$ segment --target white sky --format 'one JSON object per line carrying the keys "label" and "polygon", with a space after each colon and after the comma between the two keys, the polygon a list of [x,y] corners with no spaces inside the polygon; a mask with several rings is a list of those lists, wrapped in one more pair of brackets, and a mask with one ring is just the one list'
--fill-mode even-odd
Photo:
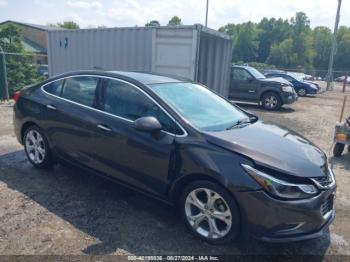
{"label": "white sky", "polygon": [[[104,25],[109,27],[142,26],[147,22],[151,20],[158,20],[164,26],[172,16],[177,15],[181,18],[184,24],[191,24],[200,23],[204,24],[206,0],[94,0],[90,1],[86,0],[0,0],[0,22],[6,20],[12,20],[37,24],[44,24],[53,23],[66,20],[73,20],[79,23],[83,27],[91,27],[100,25]],[[334,21],[336,10],[338,0],[210,0],[209,23],[209,27],[216,29],[228,23],[239,23],[249,21],[257,22],[264,17],[275,17],[290,18],[298,11],[302,11],[306,13],[310,19],[312,27],[323,25],[333,28]],[[350,26],[350,0],[343,0],[340,24]]]}

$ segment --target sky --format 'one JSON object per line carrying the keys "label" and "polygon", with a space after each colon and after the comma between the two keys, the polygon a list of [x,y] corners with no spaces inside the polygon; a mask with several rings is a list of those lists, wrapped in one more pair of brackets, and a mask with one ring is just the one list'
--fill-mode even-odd
{"label": "sky", "polygon": [[[204,25],[205,17],[206,0],[90,0],[0,0],[0,21],[11,20],[43,25],[70,20],[77,22],[82,27],[94,27],[103,25],[109,27],[144,26],[145,23],[151,20],[157,20],[163,25],[167,24],[170,18],[176,15],[182,19],[183,24],[190,25],[199,23]],[[337,4],[338,0],[216,0],[209,0],[209,18],[208,26],[215,29],[228,23],[239,23],[249,21],[258,22],[264,17],[280,17],[288,19],[295,15],[296,12],[301,11],[305,12],[310,19],[312,27],[323,25],[333,28]],[[350,26],[350,0],[343,0],[341,14],[340,25]]]}

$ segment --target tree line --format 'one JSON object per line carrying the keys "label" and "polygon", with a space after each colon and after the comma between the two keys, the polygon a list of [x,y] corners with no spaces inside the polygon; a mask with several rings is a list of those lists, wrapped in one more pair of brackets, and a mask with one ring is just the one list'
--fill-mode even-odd
{"label": "tree line", "polygon": [[[272,68],[276,67],[281,69],[298,70],[311,73],[316,70],[320,76],[325,76],[327,70],[330,54],[332,38],[332,32],[330,28],[323,26],[318,26],[312,29],[310,26],[310,21],[306,14],[302,12],[298,12],[292,19],[272,18],[263,18],[259,23],[247,22],[236,24],[229,23],[218,30],[231,36],[233,43],[233,63],[247,63],[260,68]],[[15,56],[10,55],[6,56],[7,76],[11,91],[40,80],[40,78],[36,73],[36,68],[32,65],[34,57],[25,51],[21,41],[22,37],[20,28],[12,24],[0,26],[0,45],[5,52],[23,54],[22,56]],[[337,46],[334,69],[341,72],[337,75],[350,73],[350,27],[341,26],[336,36]],[[70,29],[79,29],[80,25],[72,21],[65,21],[61,23],[51,24],[49,26]],[[181,20],[178,16],[174,16],[168,21],[167,26],[178,26],[183,24]],[[156,20],[152,20],[144,25],[149,27],[162,25]]]}
{"label": "tree line", "polygon": [[[294,18],[289,19],[263,18],[259,23],[248,22],[237,24],[230,24],[220,27],[219,31],[223,32],[231,36],[233,41],[233,62],[242,62],[247,63],[252,62],[256,62],[273,65],[279,68],[285,69],[302,70],[308,72],[315,70],[319,71],[321,76],[325,76],[328,65],[331,50],[332,32],[330,28],[323,26],[318,26],[313,29],[310,26],[310,21],[306,14],[302,12],[297,12]],[[340,26],[336,37],[337,43],[337,48],[334,66],[335,70],[346,72],[350,72],[350,27]]]}

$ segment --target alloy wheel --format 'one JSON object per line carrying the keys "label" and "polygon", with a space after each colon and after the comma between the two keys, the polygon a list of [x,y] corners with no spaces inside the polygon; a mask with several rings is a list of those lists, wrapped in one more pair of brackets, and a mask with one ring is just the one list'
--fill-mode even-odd
{"label": "alloy wheel", "polygon": [[33,163],[38,164],[42,164],[45,159],[46,152],[45,145],[43,138],[40,134],[40,133],[35,130],[31,130],[26,134],[25,141],[25,149],[27,153],[28,156]]}
{"label": "alloy wheel", "polygon": [[232,224],[232,216],[231,211],[228,205],[222,196],[210,189],[206,188],[198,188],[189,193],[185,201],[185,212],[186,218],[192,228],[199,234],[206,238],[211,239],[217,239],[225,237],[230,231]]}
{"label": "alloy wheel", "polygon": [[298,95],[301,96],[305,96],[306,94],[306,90],[302,88],[298,90]]}
{"label": "alloy wheel", "polygon": [[271,96],[266,97],[264,102],[266,107],[272,109],[276,107],[278,103],[278,101],[276,97],[271,95]]}

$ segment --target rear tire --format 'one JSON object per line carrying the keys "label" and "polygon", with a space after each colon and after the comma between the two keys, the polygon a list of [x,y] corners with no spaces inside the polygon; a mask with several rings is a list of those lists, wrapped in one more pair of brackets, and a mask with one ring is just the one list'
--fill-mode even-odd
{"label": "rear tire", "polygon": [[179,205],[182,216],[185,223],[189,230],[197,237],[211,244],[222,244],[227,243],[236,239],[239,233],[240,215],[238,207],[233,197],[229,194],[225,188],[217,184],[207,181],[197,181],[186,186],[180,198]]}
{"label": "rear tire", "polygon": [[50,149],[45,135],[43,131],[38,126],[33,125],[28,127],[25,131],[23,138],[25,152],[29,161],[34,167],[43,169],[52,167],[53,163]]}
{"label": "rear tire", "polygon": [[342,155],[345,145],[340,143],[337,143],[334,145],[333,152],[334,157],[340,157]]}
{"label": "rear tire", "polygon": [[277,93],[273,92],[268,92],[264,94],[263,95],[261,100],[262,104],[262,105],[265,109],[270,110],[275,110],[279,109],[282,105],[282,102],[280,97]]}

